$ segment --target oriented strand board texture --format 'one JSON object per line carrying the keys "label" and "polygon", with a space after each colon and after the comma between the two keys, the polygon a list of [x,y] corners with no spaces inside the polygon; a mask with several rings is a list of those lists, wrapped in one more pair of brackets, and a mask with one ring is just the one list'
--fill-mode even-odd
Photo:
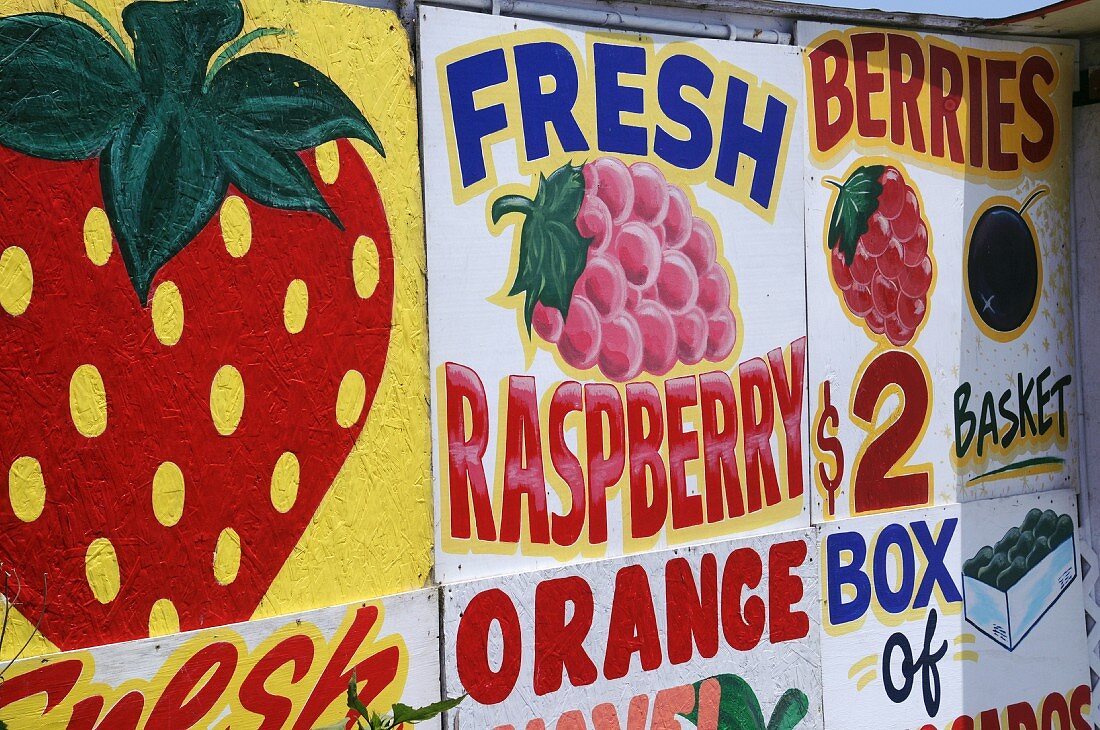
{"label": "oriented strand board texture", "polygon": [[[438,592],[423,590],[382,599],[214,628],[22,660],[11,666],[0,689],[0,715],[10,728],[96,727],[109,728],[181,727],[218,729],[251,728],[308,730],[340,722],[349,713],[346,701],[348,683],[354,671],[360,700],[376,712],[387,712],[396,701],[420,707],[439,700]],[[438,720],[421,727],[438,727]]]}
{"label": "oriented strand board texture", "polygon": [[[415,95],[408,37],[393,13],[332,3],[218,0],[205,3],[96,3],[102,22],[71,3],[0,2],[4,70],[0,98],[0,396],[6,416],[0,426],[0,562],[23,581],[18,604],[35,620],[48,582],[45,619],[30,652],[71,649],[300,611],[424,586],[431,562],[424,270]],[[23,642],[29,623],[19,618],[1,650],[8,655]]]}

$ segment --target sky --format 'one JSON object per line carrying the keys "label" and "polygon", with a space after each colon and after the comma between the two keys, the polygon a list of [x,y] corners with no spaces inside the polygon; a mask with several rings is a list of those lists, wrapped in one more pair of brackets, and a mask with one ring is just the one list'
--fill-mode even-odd
{"label": "sky", "polygon": [[953,2],[942,0],[799,0],[809,4],[862,9],[872,8],[890,11],[901,11],[988,18],[996,18],[1005,17],[1032,10],[1049,4],[1055,0],[964,0]]}

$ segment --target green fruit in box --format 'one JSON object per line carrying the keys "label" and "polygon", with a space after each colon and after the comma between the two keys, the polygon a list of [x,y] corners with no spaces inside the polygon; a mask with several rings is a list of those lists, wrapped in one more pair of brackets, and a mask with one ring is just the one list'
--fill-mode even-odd
{"label": "green fruit in box", "polygon": [[1033,531],[1042,516],[1042,510],[1033,507],[1027,514],[1021,526],[1022,531]]}
{"label": "green fruit in box", "polygon": [[1016,544],[1020,536],[1021,532],[1019,528],[1013,527],[1005,533],[1004,537],[995,545],[995,552],[1007,554],[1010,549]]}
{"label": "green fruit in box", "polygon": [[1040,536],[1036,538],[1034,546],[1026,561],[1027,567],[1030,570],[1039,564],[1050,552],[1050,548],[1049,539],[1045,536]]}
{"label": "green fruit in box", "polygon": [[1002,552],[995,552],[989,563],[984,567],[978,571],[977,579],[991,586],[996,586],[996,580],[1000,573],[1008,567],[1009,561],[1006,554]]}
{"label": "green fruit in box", "polygon": [[1025,560],[1033,548],[1034,544],[1034,537],[1032,532],[1022,532],[1020,538],[1008,553],[1009,561],[1014,561],[1018,558]]}
{"label": "green fruit in box", "polygon": [[1003,591],[1006,591],[1018,582],[1023,576],[1027,570],[1026,562],[1024,557],[1016,557],[1009,565],[1009,566],[998,575],[995,587]]}
{"label": "green fruit in box", "polygon": [[1071,538],[1074,530],[1074,524],[1072,518],[1068,515],[1063,514],[1058,518],[1054,533],[1050,541],[1051,547],[1057,547]]}
{"label": "green fruit in box", "polygon": [[989,563],[994,554],[993,548],[987,545],[981,548],[975,556],[965,561],[963,565],[963,575],[974,578],[978,578],[979,571]]}
{"label": "green fruit in box", "polygon": [[1057,522],[1057,516],[1054,511],[1048,509],[1043,513],[1036,526],[1035,531],[1037,535],[1045,536],[1049,538],[1054,532]]}

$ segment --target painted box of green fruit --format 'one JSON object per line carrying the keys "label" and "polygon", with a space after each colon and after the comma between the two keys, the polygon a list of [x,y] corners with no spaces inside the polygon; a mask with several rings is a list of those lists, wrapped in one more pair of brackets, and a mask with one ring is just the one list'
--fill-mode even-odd
{"label": "painted box of green fruit", "polygon": [[967,622],[1010,651],[1014,650],[1038,623],[1076,578],[1077,574],[1073,519],[1067,514],[1059,515],[1052,510],[1031,509],[1020,526],[1009,529],[995,546],[985,546],[963,564],[964,609]]}

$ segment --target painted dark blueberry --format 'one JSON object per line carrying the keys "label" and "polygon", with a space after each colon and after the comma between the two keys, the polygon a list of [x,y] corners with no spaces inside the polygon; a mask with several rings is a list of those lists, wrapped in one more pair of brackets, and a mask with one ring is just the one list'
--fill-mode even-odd
{"label": "painted dark blueberry", "polygon": [[974,227],[968,250],[968,283],[971,299],[978,317],[990,328],[998,332],[1008,333],[1020,328],[1028,319],[1037,303],[1039,288],[1039,255],[1035,239],[1023,213],[1036,198],[1045,193],[1044,189],[1035,192],[1027,199],[1019,211],[1004,205],[996,205],[983,212]]}

